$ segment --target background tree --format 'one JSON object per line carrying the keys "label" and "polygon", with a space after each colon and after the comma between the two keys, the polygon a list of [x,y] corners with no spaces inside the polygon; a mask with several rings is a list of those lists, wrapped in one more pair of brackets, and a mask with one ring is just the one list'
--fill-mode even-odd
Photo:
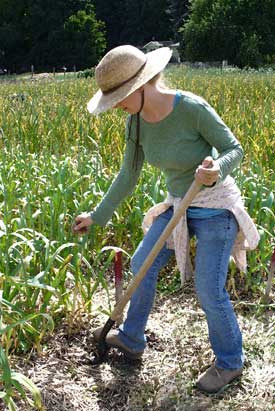
{"label": "background tree", "polygon": [[166,13],[168,2],[167,0],[149,0],[143,1],[127,0],[127,23],[125,26],[124,32],[125,38],[129,38],[133,42],[138,45],[143,45],[153,39],[161,41],[166,40],[172,40],[172,29],[168,14]]}
{"label": "background tree", "polygon": [[96,20],[95,12],[92,8],[87,15],[86,10],[81,10],[67,19],[64,25],[64,35],[65,39],[64,44],[64,59],[68,65],[76,65],[80,68],[92,67],[97,63],[106,47],[106,42],[104,34],[104,23]]}
{"label": "background tree", "polygon": [[180,41],[183,58],[195,61],[205,61],[226,60],[242,67],[247,65],[256,67],[263,63],[275,63],[275,0],[202,0],[19,0],[0,0],[0,68],[7,68],[13,71],[28,71],[33,63],[36,70],[52,70],[53,67],[60,68],[65,64],[70,70],[74,64],[79,69],[95,65],[106,50],[121,44],[130,44],[141,46],[152,40],[164,41],[165,40]]}
{"label": "background tree", "polygon": [[189,20],[185,23],[182,29],[183,42],[184,46],[184,57],[193,61],[198,60],[202,61],[221,60],[227,59],[231,63],[241,66],[258,66],[263,62],[270,61],[275,53],[275,0],[263,0],[259,2],[255,0],[193,0],[191,4]]}
{"label": "background tree", "polygon": [[107,36],[107,45],[108,49],[112,48],[123,43],[123,39],[122,35],[124,26],[126,21],[127,11],[125,5],[125,0],[96,0],[94,1],[96,13],[97,18],[101,20],[105,23]]}
{"label": "background tree", "polygon": [[96,64],[104,52],[106,45],[104,24],[96,19],[94,7],[90,0],[19,0],[0,0],[0,65],[8,65],[11,70],[18,69],[22,71],[29,70],[32,63],[36,69],[47,69],[58,68],[64,65],[75,64],[79,69]]}
{"label": "background tree", "polygon": [[13,70],[17,62],[17,57],[20,61],[25,54],[26,44],[26,39],[24,35],[25,16],[26,4],[25,0],[19,2],[15,0],[0,0],[0,67],[9,67]]}
{"label": "background tree", "polygon": [[166,10],[169,8],[169,0],[104,0],[95,0],[96,13],[99,19],[106,23],[108,49],[123,44],[132,44],[138,46],[142,46],[153,39],[160,40],[169,40],[173,38],[173,29],[170,17]]}
{"label": "background tree", "polygon": [[171,27],[173,39],[176,41],[180,41],[182,37],[180,34],[179,30],[186,20],[188,16],[188,14],[190,2],[189,0],[168,0],[168,7],[166,11],[168,15]]}

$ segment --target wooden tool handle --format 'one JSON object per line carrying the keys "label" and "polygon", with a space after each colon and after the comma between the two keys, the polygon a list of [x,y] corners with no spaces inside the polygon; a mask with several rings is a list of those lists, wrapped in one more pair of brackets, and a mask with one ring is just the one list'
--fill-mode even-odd
{"label": "wooden tool handle", "polygon": [[181,201],[178,208],[157,241],[141,267],[135,277],[133,278],[124,294],[112,312],[110,317],[113,321],[117,321],[120,317],[126,305],[134,292],[139,285],[142,280],[145,276],[148,270],[159,253],[167,240],[171,235],[173,230],[178,223],[180,219],[184,214],[186,210],[192,202],[194,198],[200,190],[201,184],[195,180],[194,180],[184,197]]}

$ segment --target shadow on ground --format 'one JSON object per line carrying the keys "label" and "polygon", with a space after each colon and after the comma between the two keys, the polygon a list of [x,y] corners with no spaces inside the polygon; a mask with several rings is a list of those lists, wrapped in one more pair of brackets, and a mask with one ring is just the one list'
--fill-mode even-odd
{"label": "shadow on ground", "polygon": [[[42,392],[46,411],[194,411],[216,410],[245,411],[272,411],[275,407],[273,402],[275,377],[274,346],[270,342],[275,336],[275,318],[274,311],[256,316],[253,312],[237,308],[239,321],[243,330],[245,347],[247,354],[247,366],[244,371],[243,378],[232,383],[225,392],[217,395],[209,396],[199,392],[195,387],[195,382],[199,374],[205,370],[214,359],[209,345],[205,318],[196,301],[191,282],[177,293],[158,297],[148,324],[147,334],[149,341],[142,362],[130,363],[114,350],[110,352],[107,361],[97,366],[92,366],[89,360],[96,347],[92,335],[92,330],[106,321],[106,317],[99,316],[89,320],[85,317],[76,323],[70,335],[65,324],[45,343],[43,355],[35,355],[24,361],[20,359],[17,367],[26,374],[38,385]],[[20,411],[30,410],[22,405]]]}

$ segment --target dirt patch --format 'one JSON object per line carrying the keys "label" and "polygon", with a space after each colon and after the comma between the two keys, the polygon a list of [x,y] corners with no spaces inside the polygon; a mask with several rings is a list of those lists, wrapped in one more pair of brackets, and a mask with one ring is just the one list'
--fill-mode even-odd
{"label": "dirt patch", "polygon": [[31,78],[32,81],[50,80],[54,79],[54,75],[51,73],[37,73],[39,74],[34,74]]}
{"label": "dirt patch", "polygon": [[[275,316],[274,311],[264,312],[256,315],[252,308],[244,310],[244,305],[237,305],[238,318],[243,332],[247,361],[242,379],[234,382],[221,394],[209,396],[201,393],[195,388],[195,382],[199,374],[205,370],[214,359],[208,340],[206,320],[196,300],[192,283],[188,283],[185,287],[175,294],[167,296],[158,296],[146,331],[149,341],[142,362],[130,363],[114,350],[109,353],[108,361],[98,366],[90,366],[89,359],[96,346],[92,337],[92,330],[106,321],[106,316],[99,314],[90,319],[84,316],[74,327],[70,336],[65,323],[45,342],[42,355],[32,355],[27,359],[20,358],[16,367],[33,380],[41,390],[46,410],[51,411],[178,411],[230,410],[243,411],[275,410],[274,394],[275,378]],[[20,404],[20,411],[29,411],[30,407]],[[100,295],[100,303],[104,304]]]}

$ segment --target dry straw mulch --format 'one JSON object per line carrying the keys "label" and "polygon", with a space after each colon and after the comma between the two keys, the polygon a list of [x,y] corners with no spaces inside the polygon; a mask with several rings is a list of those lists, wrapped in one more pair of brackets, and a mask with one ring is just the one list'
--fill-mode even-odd
{"label": "dry straw mulch", "polygon": [[[101,314],[90,319],[84,317],[76,322],[70,336],[65,323],[45,343],[42,356],[34,355],[17,363],[17,367],[32,379],[41,390],[46,411],[203,411],[207,410],[266,411],[275,410],[274,390],[275,384],[275,311],[266,311],[257,316],[254,310],[244,305],[236,305],[239,320],[243,331],[247,362],[242,379],[234,382],[222,393],[210,396],[199,392],[195,387],[196,378],[214,359],[209,346],[206,321],[194,295],[193,285],[189,283],[181,291],[166,297],[159,295],[149,322],[147,332],[149,343],[142,362],[136,363],[125,362],[124,357],[114,351],[110,352],[108,361],[98,366],[90,366],[89,359],[95,347],[91,331],[96,327],[105,323],[106,319]],[[22,404],[20,411],[31,411],[28,407]]]}

